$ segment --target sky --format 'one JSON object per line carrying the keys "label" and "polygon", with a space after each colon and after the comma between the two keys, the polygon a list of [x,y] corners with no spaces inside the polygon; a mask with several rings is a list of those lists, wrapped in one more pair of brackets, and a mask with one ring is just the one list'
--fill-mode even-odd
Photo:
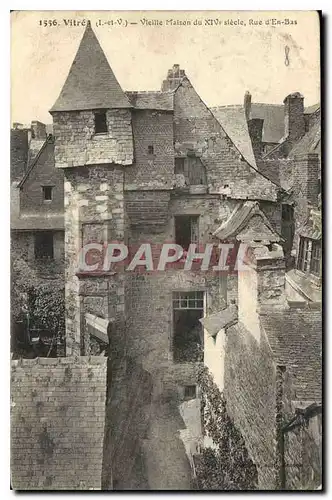
{"label": "sky", "polygon": [[131,11],[127,12],[97,11],[16,11],[11,13],[11,121],[27,124],[34,120],[52,124],[52,118],[48,112],[58,96],[64,83],[85,28],[81,25],[73,25],[89,19],[93,29],[120,84],[124,90],[160,90],[162,81],[173,64],[179,64],[186,74],[205,103],[210,106],[233,104],[242,104],[246,89],[252,94],[252,101],[281,104],[285,96],[292,92],[299,91],[305,96],[305,107],[319,102],[320,86],[320,47],[318,14],[313,11],[261,12],[207,11],[175,12]]}

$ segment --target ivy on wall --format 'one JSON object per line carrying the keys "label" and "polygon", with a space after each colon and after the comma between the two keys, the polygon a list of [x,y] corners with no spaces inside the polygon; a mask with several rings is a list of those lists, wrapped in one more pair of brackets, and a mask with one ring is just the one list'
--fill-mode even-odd
{"label": "ivy on wall", "polygon": [[204,448],[201,454],[195,457],[196,473],[198,488],[205,490],[253,490],[257,488],[258,477],[256,467],[249,456],[242,435],[235,426],[227,411],[225,399],[205,366],[199,376],[199,382],[201,389],[201,413],[204,433],[212,439],[214,447]]}

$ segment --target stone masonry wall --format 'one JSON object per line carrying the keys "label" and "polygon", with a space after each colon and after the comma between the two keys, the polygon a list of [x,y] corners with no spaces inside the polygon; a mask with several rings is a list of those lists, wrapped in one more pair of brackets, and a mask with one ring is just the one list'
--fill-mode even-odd
{"label": "stone masonry wall", "polygon": [[[173,184],[174,176],[174,156],[173,133],[173,113],[148,110],[135,110],[132,117],[135,157],[135,162],[133,166],[126,168],[125,177],[126,189],[171,189]],[[153,154],[149,154],[149,146],[153,146]]]}
{"label": "stone masonry wall", "polygon": [[114,163],[124,165],[130,165],[133,161],[133,144],[131,120],[131,114],[129,110],[124,109],[122,110],[108,110],[107,113],[108,134],[95,134],[94,129],[94,113],[91,111],[69,112],[53,113],[53,127],[56,144],[55,150],[56,166],[62,168],[89,165]]}
{"label": "stone masonry wall", "polygon": [[[82,344],[84,333],[82,314],[89,312],[108,319],[115,316],[123,317],[124,309],[124,289],[118,278],[116,287],[112,287],[112,276],[107,274],[101,284],[94,277],[84,276],[84,285],[77,276],[77,257],[83,245],[93,242],[99,243],[124,240],[124,227],[125,223],[123,193],[123,171],[121,167],[104,166],[79,168],[65,170],[65,216],[66,272],[66,305],[67,311],[66,332],[66,346],[68,354],[84,352],[89,347]],[[86,287],[90,290],[88,296],[84,298]]]}
{"label": "stone masonry wall", "polygon": [[227,330],[226,338],[225,367],[225,395],[230,416],[234,419],[235,424],[242,432],[248,451],[258,470],[259,489],[275,489],[275,436],[276,401],[275,384],[275,368],[269,347],[264,337],[261,337],[260,343],[246,330],[242,327],[232,327]]}
{"label": "stone masonry wall", "polygon": [[16,490],[83,490],[100,489],[102,471],[106,391],[106,357],[83,357],[76,359],[68,358],[40,358],[28,360],[16,360],[11,362],[11,485]]}
{"label": "stone masonry wall", "polygon": [[272,201],[276,199],[276,186],[249,166],[223,130],[219,123],[200,98],[188,80],[184,80],[175,93],[174,100],[174,136],[176,152],[184,154],[189,150],[193,150],[201,159],[206,168],[207,174],[207,181],[210,193],[218,193],[229,189],[231,198],[247,199],[264,199]]}

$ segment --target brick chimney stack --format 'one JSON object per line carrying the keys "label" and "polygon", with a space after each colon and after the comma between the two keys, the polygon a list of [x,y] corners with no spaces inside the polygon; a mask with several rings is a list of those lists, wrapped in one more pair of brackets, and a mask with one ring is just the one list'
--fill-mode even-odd
{"label": "brick chimney stack", "polygon": [[37,121],[33,121],[31,122],[32,138],[37,139],[46,139],[46,126],[44,123]]}
{"label": "brick chimney stack", "polygon": [[259,118],[253,118],[248,121],[248,125],[249,133],[255,158],[257,159],[261,157],[262,151],[262,140],[263,128],[264,120]]}
{"label": "brick chimney stack", "polygon": [[179,64],[174,64],[172,69],[168,70],[167,76],[166,80],[163,81],[161,90],[164,92],[166,91],[170,91],[175,90],[177,86],[181,83],[181,81],[185,76],[185,71],[181,69],[180,68]]}
{"label": "brick chimney stack", "polygon": [[249,91],[246,91],[244,97],[244,110],[247,123],[250,119],[251,115],[251,101],[252,97]]}
{"label": "brick chimney stack", "polygon": [[283,100],[284,106],[285,134],[285,138],[289,138],[290,140],[295,141],[302,137],[305,133],[304,103],[304,97],[298,92],[290,94]]}
{"label": "brick chimney stack", "polygon": [[260,324],[259,315],[261,308],[268,306],[278,307],[283,308],[287,306],[287,301],[285,293],[285,262],[283,250],[279,244],[275,243],[268,245],[261,243],[251,243],[250,248],[251,254],[246,265],[239,271],[238,278],[238,315],[239,319],[259,342],[260,338]]}

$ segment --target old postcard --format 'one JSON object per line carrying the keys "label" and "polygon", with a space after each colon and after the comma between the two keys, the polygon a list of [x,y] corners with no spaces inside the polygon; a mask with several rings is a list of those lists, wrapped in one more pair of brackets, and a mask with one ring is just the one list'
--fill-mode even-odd
{"label": "old postcard", "polygon": [[320,17],[316,11],[200,11],[86,11],[13,11],[11,17],[11,487],[16,490],[322,490],[322,321],[321,298],[322,269],[320,68]]}

